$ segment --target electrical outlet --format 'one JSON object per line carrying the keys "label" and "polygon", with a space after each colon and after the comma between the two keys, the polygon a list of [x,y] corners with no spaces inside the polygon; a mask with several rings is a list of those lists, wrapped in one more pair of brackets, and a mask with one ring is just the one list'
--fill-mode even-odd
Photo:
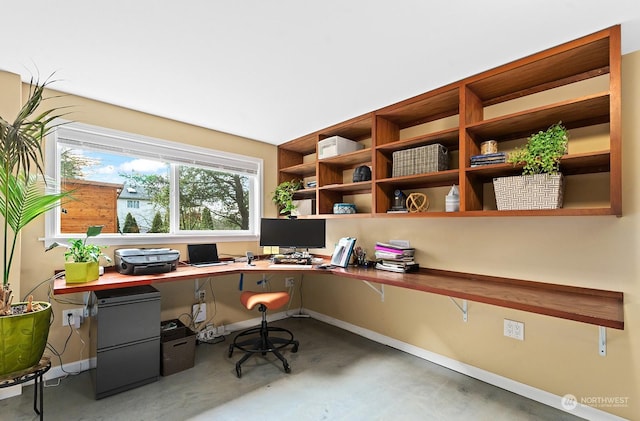
{"label": "electrical outlet", "polygon": [[285,277],[284,279],[286,288],[290,288],[294,287],[294,278],[292,277]]}
{"label": "electrical outlet", "polygon": [[201,302],[205,302],[206,292],[204,289],[200,290],[201,289],[196,289],[195,292],[195,299]]}
{"label": "electrical outlet", "polygon": [[192,308],[192,312],[194,320],[195,324],[196,323],[202,322],[206,320],[206,303],[201,303],[197,304],[194,304]]}
{"label": "electrical outlet", "polygon": [[70,325],[76,328],[79,328],[83,318],[84,310],[83,308],[75,308],[73,309],[67,309],[62,311],[62,326],[68,326]]}
{"label": "electrical outlet", "polygon": [[524,323],[511,320],[507,319],[504,319],[504,336],[510,337],[516,339],[523,341],[524,339]]}

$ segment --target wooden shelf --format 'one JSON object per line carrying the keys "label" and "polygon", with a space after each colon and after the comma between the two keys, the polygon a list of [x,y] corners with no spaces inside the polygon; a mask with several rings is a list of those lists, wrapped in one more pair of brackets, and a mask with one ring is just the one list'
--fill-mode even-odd
{"label": "wooden shelf", "polygon": [[376,184],[381,185],[393,186],[394,188],[405,189],[426,188],[433,187],[450,186],[459,182],[459,173],[457,169],[452,170],[448,170],[423,174],[381,179],[376,181]]}
{"label": "wooden shelf", "polygon": [[364,181],[362,182],[356,182],[340,184],[335,184],[323,186],[318,189],[326,191],[335,191],[352,194],[369,193],[371,192],[372,181]]}
{"label": "wooden shelf", "polygon": [[369,163],[371,162],[371,148],[366,148],[360,150],[318,160],[319,163],[327,165],[333,165],[347,168],[362,164]]}
{"label": "wooden shelf", "polygon": [[348,120],[317,132],[320,141],[321,140],[333,136],[339,136],[356,141],[372,137],[371,136],[371,132],[373,117],[373,113],[367,113],[367,114]]}
{"label": "wooden shelf", "polygon": [[454,84],[439,89],[435,91],[420,95],[381,109],[376,112],[376,115],[382,117],[398,126],[400,128],[404,128],[455,115],[459,113],[459,86]]}
{"label": "wooden shelf", "polygon": [[[345,195],[371,191],[372,216],[392,217],[385,213],[393,199],[394,190],[433,188],[458,184],[461,196],[461,209],[456,216],[503,216],[622,215],[621,129],[621,71],[620,26],[615,26],[418,95],[288,142],[279,147],[279,182],[302,176],[315,177],[318,183],[316,198],[321,215],[330,215],[333,203],[345,201]],[[564,195],[574,202],[564,204],[568,209],[548,211],[504,212],[493,211],[493,195],[485,193],[485,186],[492,178],[520,174],[522,168],[504,164],[469,168],[470,157],[479,154],[482,141],[495,140],[508,151],[532,134],[561,121],[571,133],[574,129],[584,139],[590,136],[598,141],[580,143],[582,153],[567,155],[561,159],[561,172],[567,176],[598,174],[602,177],[573,177],[568,187],[574,191]],[[439,143],[455,153],[450,155],[449,171],[391,178],[394,152]],[[366,145],[362,150],[308,163],[309,155],[316,152],[317,142],[336,134]],[[360,165],[371,166],[372,181],[365,189],[343,182],[350,176],[348,171]],[[601,188],[595,201],[602,204],[600,208],[575,209],[585,203],[594,179]],[[451,217],[442,208],[409,217]],[[575,139],[569,138],[569,151]],[[608,189],[604,184],[608,178]]]}
{"label": "wooden shelf", "polygon": [[280,168],[280,172],[297,175],[301,177],[310,176],[315,174],[316,170],[316,165],[315,161],[313,162],[304,163],[288,167]]}
{"label": "wooden shelf", "polygon": [[605,30],[522,59],[505,66],[505,71],[501,68],[470,78],[468,86],[481,100],[484,106],[491,105],[578,81],[608,73],[609,69],[610,51],[609,31]]}
{"label": "wooden shelf", "polygon": [[[566,155],[561,160],[561,172],[565,175],[573,175],[589,173],[608,172],[610,169],[610,155],[609,151],[598,151],[600,152]],[[507,163],[496,164],[464,168],[467,174],[487,180],[497,177],[516,175],[522,174],[522,165],[517,166]]]}
{"label": "wooden shelf", "polygon": [[351,268],[333,270],[341,276],[437,294],[519,310],[622,330],[624,329],[623,301],[623,293],[619,292],[584,288],[489,276],[430,269],[423,269],[415,273],[400,274],[372,269]]}
{"label": "wooden shelf", "polygon": [[459,146],[458,137],[459,131],[458,127],[427,134],[380,145],[376,147],[376,150],[390,153],[399,150],[432,144],[439,143],[451,150],[457,150]]}
{"label": "wooden shelf", "polygon": [[485,121],[470,125],[466,128],[468,132],[477,139],[511,140],[526,137],[533,133],[547,128],[552,124],[562,121],[563,125],[569,129],[609,122],[609,94],[600,94],[582,98],[570,100]]}

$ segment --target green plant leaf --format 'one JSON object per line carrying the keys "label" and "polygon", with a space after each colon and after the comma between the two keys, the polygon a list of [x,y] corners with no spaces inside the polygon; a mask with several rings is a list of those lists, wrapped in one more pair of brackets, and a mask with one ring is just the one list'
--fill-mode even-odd
{"label": "green plant leaf", "polygon": [[92,237],[96,236],[100,234],[104,226],[102,225],[99,225],[95,226],[89,226],[87,230],[86,235],[88,237]]}

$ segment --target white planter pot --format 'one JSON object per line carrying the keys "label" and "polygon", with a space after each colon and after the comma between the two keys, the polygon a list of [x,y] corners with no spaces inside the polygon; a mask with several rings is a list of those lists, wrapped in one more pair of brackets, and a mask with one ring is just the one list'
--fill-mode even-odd
{"label": "white planter pot", "polygon": [[562,174],[548,175],[550,174],[536,174],[532,175],[528,175],[494,178],[493,182],[497,206],[498,210],[532,210],[555,209],[561,208],[563,203],[564,178]]}

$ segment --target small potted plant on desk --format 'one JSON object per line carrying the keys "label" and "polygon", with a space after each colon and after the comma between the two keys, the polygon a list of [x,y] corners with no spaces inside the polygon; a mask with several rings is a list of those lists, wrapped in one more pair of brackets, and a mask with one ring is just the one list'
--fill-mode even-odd
{"label": "small potted plant on desk", "polygon": [[[88,226],[85,239],[71,239],[69,245],[62,245],[68,248],[65,254],[65,279],[66,283],[83,283],[99,279],[99,261],[102,256],[107,262],[111,262],[111,258],[102,252],[105,247],[87,243],[88,238],[96,236],[101,233],[103,226]],[[53,243],[47,250],[54,248],[63,244]]]}
{"label": "small potted plant on desk", "polygon": [[507,162],[517,165],[523,165],[523,175],[519,176],[495,178],[493,182],[498,210],[524,210],[557,209],[562,207],[564,182],[563,176],[560,172],[560,160],[567,151],[568,133],[561,121],[549,127],[546,131],[541,131],[529,137],[526,145],[522,149],[517,149],[509,155]]}

